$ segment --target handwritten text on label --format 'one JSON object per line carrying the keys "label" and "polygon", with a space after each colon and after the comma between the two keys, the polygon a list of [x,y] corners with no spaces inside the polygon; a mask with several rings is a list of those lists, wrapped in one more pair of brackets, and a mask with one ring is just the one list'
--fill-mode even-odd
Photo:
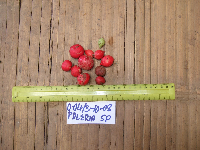
{"label": "handwritten text on label", "polygon": [[115,124],[115,106],[116,102],[114,101],[99,101],[97,102],[68,102],[66,103],[67,113],[67,124]]}

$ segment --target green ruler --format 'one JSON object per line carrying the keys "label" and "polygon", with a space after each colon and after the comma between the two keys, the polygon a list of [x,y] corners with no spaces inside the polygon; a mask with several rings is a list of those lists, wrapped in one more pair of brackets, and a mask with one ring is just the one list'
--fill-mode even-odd
{"label": "green ruler", "polygon": [[17,86],[13,87],[12,92],[12,101],[15,102],[45,102],[68,101],[99,101],[122,100],[171,100],[175,99],[175,87],[173,83],[168,83],[170,84],[141,84],[119,85],[93,85],[79,86],[75,85],[63,86]]}

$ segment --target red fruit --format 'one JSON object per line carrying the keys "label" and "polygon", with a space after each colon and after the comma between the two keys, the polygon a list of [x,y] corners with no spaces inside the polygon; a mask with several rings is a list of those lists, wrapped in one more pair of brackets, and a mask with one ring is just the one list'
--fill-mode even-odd
{"label": "red fruit", "polygon": [[93,68],[94,64],[94,60],[90,57],[83,55],[79,57],[78,62],[78,66],[83,69],[85,70],[89,70]]}
{"label": "red fruit", "polygon": [[77,76],[80,75],[82,71],[81,68],[76,65],[72,67],[71,70],[71,75],[75,77],[79,77]]}
{"label": "red fruit", "polygon": [[78,44],[74,44],[76,45],[71,46],[69,51],[71,56],[71,57],[76,58],[78,58],[84,54],[84,50],[82,46]]}
{"label": "red fruit", "polygon": [[95,69],[95,74],[98,76],[105,76],[106,73],[106,69],[102,66],[97,66]]}
{"label": "red fruit", "polygon": [[98,76],[97,78],[96,76],[95,82],[96,80],[96,84],[101,85],[105,83],[106,81],[104,77]]}
{"label": "red fruit", "polygon": [[104,55],[105,51],[100,50],[96,50],[98,51],[95,51],[94,56],[94,58],[99,60],[104,57]]}
{"label": "red fruit", "polygon": [[65,60],[62,64],[61,66],[63,71],[69,71],[70,70],[72,66],[72,62],[68,60]]}
{"label": "red fruit", "polygon": [[85,50],[85,54],[90,57],[93,58],[94,52],[91,50]]}
{"label": "red fruit", "polygon": [[88,84],[88,83],[90,79],[90,75],[87,73],[83,73],[81,74],[77,77],[77,81],[79,85],[84,85]]}
{"label": "red fruit", "polygon": [[101,65],[105,67],[108,67],[112,65],[114,61],[114,58],[111,56],[109,55],[104,56],[101,60],[100,66]]}

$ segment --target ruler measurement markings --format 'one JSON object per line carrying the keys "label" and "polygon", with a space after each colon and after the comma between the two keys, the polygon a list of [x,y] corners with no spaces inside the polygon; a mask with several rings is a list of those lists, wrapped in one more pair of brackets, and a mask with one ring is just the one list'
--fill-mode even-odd
{"label": "ruler measurement markings", "polygon": [[[75,86],[77,85],[69,86],[38,86],[26,87],[28,86],[20,87],[14,87],[12,92],[13,94],[12,96],[13,102],[21,102],[22,100],[20,99],[26,99],[24,101],[26,102],[35,101],[37,102],[39,97],[39,101],[52,101],[71,101],[69,100],[76,101],[81,101],[109,100],[148,100],[152,99],[156,100],[165,99],[174,99],[175,97],[175,89],[174,84],[137,84],[139,85],[134,84],[132,85],[105,85],[101,86],[97,85],[88,86],[82,87],[84,86]],[[68,95],[69,97],[65,96]]]}

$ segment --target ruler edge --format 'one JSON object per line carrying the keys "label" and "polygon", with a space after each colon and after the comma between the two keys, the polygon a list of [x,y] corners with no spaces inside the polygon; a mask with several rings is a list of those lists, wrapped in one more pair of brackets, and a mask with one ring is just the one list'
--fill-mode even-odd
{"label": "ruler edge", "polygon": [[[98,86],[96,87],[101,86],[101,87],[104,86],[122,86],[133,85],[137,86],[142,85],[142,86],[147,85],[153,85],[151,86],[158,85],[168,85],[173,86],[173,88],[169,88],[169,95],[173,95],[175,96],[170,99],[164,99],[154,100],[152,101],[168,100],[175,100],[176,96],[175,84],[173,83],[164,83],[162,84],[129,84],[113,85],[94,85],[78,86],[81,87],[89,87]],[[18,102],[26,103],[31,101],[26,101],[25,102],[19,101],[14,101],[13,98],[14,89],[17,88],[24,87],[22,88],[30,87],[28,88],[35,87],[70,87],[68,86],[72,87],[71,86],[77,87],[77,85],[69,85],[65,86],[13,86],[12,91],[12,102],[16,103],[16,102],[20,103]],[[76,101],[38,101],[41,102],[78,102]],[[137,100],[109,100],[110,101],[139,101]],[[150,101],[148,100],[143,100],[146,101]],[[38,102],[36,101],[32,101],[33,102]],[[82,101],[85,102],[89,102],[87,101]],[[107,100],[103,100],[103,101],[107,101]],[[97,100],[100,101],[102,100]]]}

